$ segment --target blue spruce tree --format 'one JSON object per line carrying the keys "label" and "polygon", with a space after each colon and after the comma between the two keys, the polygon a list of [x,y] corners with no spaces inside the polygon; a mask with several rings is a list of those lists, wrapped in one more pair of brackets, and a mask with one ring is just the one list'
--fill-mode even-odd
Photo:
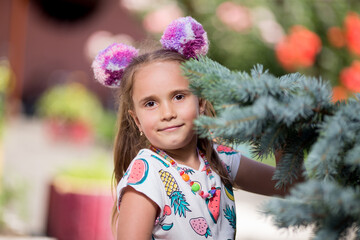
{"label": "blue spruce tree", "polygon": [[332,92],[329,83],[320,79],[304,76],[298,73],[290,74],[279,77],[273,76],[260,65],[255,66],[250,73],[232,71],[206,57],[201,57],[197,60],[191,60],[183,64],[184,73],[190,79],[190,86],[195,94],[211,102],[215,108],[217,117],[213,118],[202,116],[195,122],[199,132],[203,137],[215,139],[230,144],[251,143],[253,154],[260,158],[266,157],[276,150],[282,150],[283,156],[275,172],[274,178],[277,182],[277,188],[284,188],[296,178],[300,172],[304,172],[305,181],[292,188],[289,195],[283,199],[274,198],[267,203],[264,210],[266,214],[273,216],[277,226],[282,228],[293,227],[312,226],[314,230],[314,239],[339,239],[347,235],[350,229],[355,232],[357,239],[360,239],[360,94],[346,102],[331,102]]}

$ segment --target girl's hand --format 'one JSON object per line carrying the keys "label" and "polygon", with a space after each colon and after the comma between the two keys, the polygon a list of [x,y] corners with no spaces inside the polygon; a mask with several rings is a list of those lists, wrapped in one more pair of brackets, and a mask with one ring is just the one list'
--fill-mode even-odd
{"label": "girl's hand", "polygon": [[142,193],[136,191],[132,187],[128,186],[124,190],[122,197],[118,218],[117,225],[117,240],[121,240],[124,239],[129,240],[134,239],[138,240],[147,239],[145,240],[151,239],[151,236],[155,221],[156,216],[158,212],[159,208],[155,203]]}

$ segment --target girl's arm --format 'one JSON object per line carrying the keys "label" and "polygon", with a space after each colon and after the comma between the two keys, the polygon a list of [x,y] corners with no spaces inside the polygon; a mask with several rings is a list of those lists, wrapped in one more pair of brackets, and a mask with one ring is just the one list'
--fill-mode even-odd
{"label": "girl's arm", "polygon": [[156,203],[149,199],[148,197],[132,188],[133,187],[127,186],[124,190],[122,197],[121,204],[118,217],[117,230],[117,240],[121,240],[124,239],[129,240],[134,239],[138,240],[147,239],[145,240],[151,239],[151,235],[159,208]]}
{"label": "girl's arm", "polygon": [[[235,180],[236,185],[237,185],[243,190],[255,193],[269,196],[274,195],[278,195],[283,196],[287,194],[291,186],[286,186],[286,189],[276,189],[275,186],[277,180],[271,180],[274,174],[275,168],[266,164],[259,162],[255,161],[244,156],[241,156],[240,164],[238,170]],[[282,153],[278,151],[275,155],[276,161],[277,164],[281,158]],[[297,180],[293,182],[293,184],[302,181],[302,177],[299,175]]]}

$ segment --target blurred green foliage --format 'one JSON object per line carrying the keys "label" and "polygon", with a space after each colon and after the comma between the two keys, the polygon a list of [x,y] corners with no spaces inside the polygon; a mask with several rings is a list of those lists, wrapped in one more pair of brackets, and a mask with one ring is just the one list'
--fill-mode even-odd
{"label": "blurred green foliage", "polygon": [[79,121],[87,123],[93,125],[97,122],[103,111],[101,104],[96,95],[87,90],[84,86],[78,83],[74,82],[56,86],[55,86],[46,91],[40,98],[38,103],[37,108],[39,115],[48,118],[55,118],[63,119],[70,122],[73,121]]}
{"label": "blurred green foliage", "polygon": [[95,133],[96,140],[105,145],[112,145],[115,133],[115,129],[116,115],[113,111],[104,109],[100,101],[97,96],[80,83],[72,82],[55,86],[47,90],[39,99],[37,103],[37,111],[38,115],[47,119],[53,119],[61,121],[65,123],[81,123],[89,126],[92,132]]}
{"label": "blurred green foliage", "polygon": [[298,69],[296,70],[307,75],[321,76],[325,79],[330,80],[333,85],[337,85],[340,71],[346,66],[349,66],[357,56],[352,55],[345,47],[341,48],[337,48],[331,45],[327,37],[327,32],[329,28],[335,26],[342,27],[347,13],[351,11],[360,12],[360,2],[355,0],[340,1],[336,0],[244,0],[230,1],[246,8],[250,14],[250,27],[241,31],[235,31],[228,26],[221,22],[216,12],[220,4],[227,1],[219,0],[201,0],[197,1],[183,0],[178,0],[179,4],[184,11],[185,15],[191,15],[202,23],[208,34],[211,42],[209,54],[209,57],[227,67],[234,70],[238,70],[249,71],[253,65],[260,63],[273,74],[277,76],[288,73],[282,67],[276,59],[274,48],[274,44],[269,43],[264,40],[264,29],[261,28],[261,23],[273,20],[281,26],[285,35],[293,25],[301,25],[314,32],[320,37],[322,44],[322,49],[318,56],[314,65],[308,68]]}
{"label": "blurred green foliage", "polygon": [[74,160],[73,163],[63,167],[57,172],[54,178],[53,183],[56,187],[68,192],[75,192],[91,194],[95,193],[96,195],[100,191],[106,194],[110,193],[110,189],[112,176],[112,167],[109,161],[108,162],[109,158],[107,154],[100,154],[93,158],[86,159],[86,161],[79,161],[79,159]]}
{"label": "blurred green foliage", "polygon": [[16,218],[23,219],[27,218],[27,212],[26,197],[28,193],[28,185],[24,182],[16,177],[12,177],[10,181],[1,181],[0,188],[0,235],[7,235],[16,234],[16,231],[12,227],[10,223],[6,220],[9,215]]}
{"label": "blurred green foliage", "polygon": [[112,173],[111,165],[108,160],[108,155],[102,154],[91,159],[84,161],[75,161],[70,165],[63,168],[58,171],[57,176],[64,177],[76,179],[80,179],[105,180],[105,181],[109,180],[108,184],[111,179],[111,171]]}
{"label": "blurred green foliage", "polygon": [[[355,0],[236,0],[232,1],[216,0],[199,0],[195,1],[187,0],[148,0],[152,3],[142,7],[135,1],[128,0],[125,2],[132,2],[132,8],[128,9],[139,17],[140,21],[144,20],[156,11],[160,15],[160,9],[175,3],[182,11],[184,16],[191,16],[201,23],[207,32],[210,42],[209,57],[232,70],[249,71],[254,65],[259,64],[276,76],[281,76],[289,72],[299,72],[309,76],[321,77],[330,81],[333,86],[339,85],[339,75],[344,68],[350,66],[352,62],[360,57],[350,52],[347,46],[335,46],[329,41],[328,30],[332,27],[337,27],[344,30],[344,21],[349,12],[360,13],[360,2]],[[281,38],[288,35],[292,26],[300,25],[312,32],[321,40],[321,51],[316,54],[315,62],[310,67],[301,67],[292,71],[287,70],[278,62],[275,49]],[[158,40],[163,32],[153,32],[153,37]],[[155,17],[152,24],[158,24]],[[169,18],[164,12],[164,20]],[[296,45],[293,50],[297,49]]]}
{"label": "blurred green foliage", "polygon": [[99,142],[106,146],[112,147],[114,140],[116,132],[116,114],[114,111],[110,110],[104,110],[104,111],[96,125],[95,130],[96,135]]}

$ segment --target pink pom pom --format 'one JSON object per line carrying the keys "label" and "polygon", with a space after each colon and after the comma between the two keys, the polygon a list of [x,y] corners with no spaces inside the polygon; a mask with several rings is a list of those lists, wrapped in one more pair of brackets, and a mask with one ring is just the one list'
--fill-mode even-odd
{"label": "pink pom pom", "polygon": [[134,57],[138,56],[138,50],[131,46],[119,43],[116,43],[111,45],[99,53],[96,57],[92,64],[92,66],[94,73],[95,79],[102,84],[106,86],[115,88],[120,86],[120,82],[125,68],[127,67]]}
{"label": "pink pom pom", "polygon": [[206,33],[201,24],[191,17],[188,16],[176,19],[166,28],[160,41],[164,49],[174,50],[185,56],[186,59],[192,58],[196,58],[197,55],[201,55],[205,56],[208,52],[209,42]]}

